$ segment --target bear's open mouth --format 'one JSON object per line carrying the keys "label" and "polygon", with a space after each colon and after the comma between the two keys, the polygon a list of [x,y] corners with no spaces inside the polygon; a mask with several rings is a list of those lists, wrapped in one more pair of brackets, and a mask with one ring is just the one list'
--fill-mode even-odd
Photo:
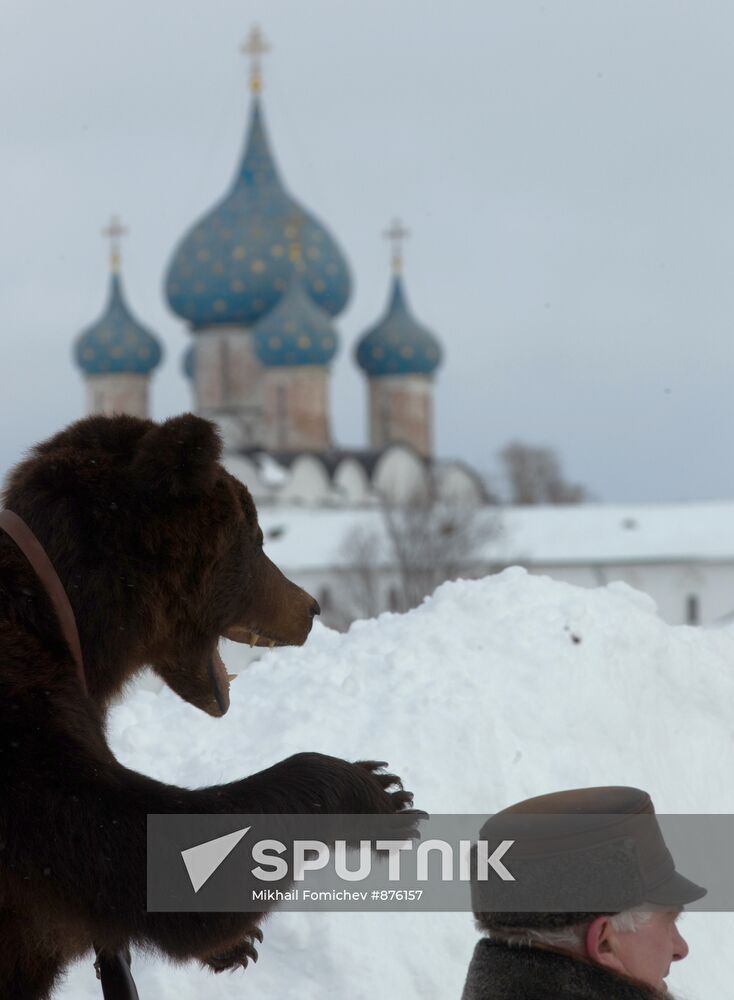
{"label": "bear's open mouth", "polygon": [[[223,715],[228,710],[230,701],[229,690],[230,683],[239,675],[229,673],[215,643],[208,660],[208,676],[219,711]],[[266,636],[251,628],[243,626],[235,626],[228,629],[223,633],[223,637],[240,643],[246,643],[252,646],[271,648],[288,644]]]}
{"label": "bear's open mouth", "polygon": [[288,645],[286,643],[270,636],[264,634],[257,630],[248,626],[232,626],[223,633],[223,637],[239,643],[244,643],[248,644],[252,647],[274,647]]}

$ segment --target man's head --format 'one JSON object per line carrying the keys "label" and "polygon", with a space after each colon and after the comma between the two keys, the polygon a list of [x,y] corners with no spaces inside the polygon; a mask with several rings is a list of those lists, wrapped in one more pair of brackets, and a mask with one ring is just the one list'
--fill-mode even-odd
{"label": "man's head", "polygon": [[672,910],[653,910],[634,909],[615,914],[593,916],[572,926],[551,929],[518,927],[500,932],[495,930],[489,931],[492,937],[513,944],[546,948],[566,953],[591,962],[619,975],[626,976],[661,991],[666,991],[665,980],[673,962],[682,960],[688,953],[688,946],[677,925],[682,911],[677,908]]}
{"label": "man's head", "polygon": [[662,911],[630,911],[614,916],[600,915],[584,928],[583,955],[597,964],[621,975],[625,975],[660,990],[665,990],[665,980],[673,962],[682,960],[688,953],[688,946],[677,925],[681,909]]}
{"label": "man's head", "polygon": [[475,914],[479,927],[498,940],[564,952],[662,991],[672,963],[685,957],[689,951],[675,924],[684,906],[704,895],[706,891],[678,873],[666,846],[649,795],[639,789],[608,787],[575,790],[536,797],[513,805],[487,820],[480,835],[490,853],[500,839],[514,842],[504,858],[515,880],[500,883],[481,877],[475,867],[472,891]]}

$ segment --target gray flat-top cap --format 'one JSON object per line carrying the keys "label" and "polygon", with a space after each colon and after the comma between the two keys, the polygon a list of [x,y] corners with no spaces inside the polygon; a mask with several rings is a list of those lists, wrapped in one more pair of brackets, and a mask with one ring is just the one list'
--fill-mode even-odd
{"label": "gray flat-top cap", "polygon": [[503,839],[515,842],[502,859],[516,880],[501,882],[475,867],[472,892],[475,911],[493,911],[497,917],[509,914],[562,912],[569,916],[593,913],[614,913],[637,906],[676,909],[705,896],[706,890],[678,873],[661,831],[650,796],[642,789],[620,786],[605,786],[556,792],[524,800],[490,817],[480,831],[480,841],[487,841],[489,854]]}

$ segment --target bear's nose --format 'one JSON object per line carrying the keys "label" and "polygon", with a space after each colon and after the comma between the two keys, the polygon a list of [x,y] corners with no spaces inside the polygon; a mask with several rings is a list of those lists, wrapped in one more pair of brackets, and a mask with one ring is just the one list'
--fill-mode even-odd
{"label": "bear's nose", "polygon": [[314,599],[311,606],[310,611],[311,617],[313,618],[321,614],[321,609],[319,603]]}

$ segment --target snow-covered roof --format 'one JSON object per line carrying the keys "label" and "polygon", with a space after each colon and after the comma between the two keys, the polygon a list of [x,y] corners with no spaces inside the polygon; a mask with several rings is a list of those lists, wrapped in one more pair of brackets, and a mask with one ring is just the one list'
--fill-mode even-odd
{"label": "snow-covered roof", "polygon": [[629,562],[734,560],[734,501],[711,502],[650,504],[595,504],[507,508],[502,516],[505,538],[504,545],[510,550],[539,564],[579,562]]}
{"label": "snow-covered roof", "polygon": [[[692,503],[640,504],[590,504],[561,506],[485,507],[479,516],[497,524],[497,530],[477,554],[477,562],[491,564],[516,562],[539,567],[566,564],[608,564],[646,562],[734,561],[734,501],[715,501]],[[259,513],[269,556],[286,570],[305,570],[331,568],[347,565],[349,561],[343,542],[356,527],[384,533],[384,521],[379,510],[276,508],[265,508]]]}

